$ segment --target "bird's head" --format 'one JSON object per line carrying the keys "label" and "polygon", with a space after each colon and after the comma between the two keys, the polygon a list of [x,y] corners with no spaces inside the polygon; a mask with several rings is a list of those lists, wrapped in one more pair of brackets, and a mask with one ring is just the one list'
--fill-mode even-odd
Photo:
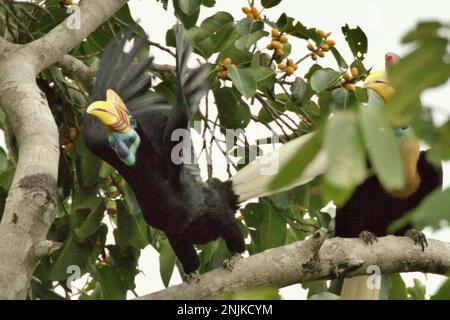
{"label": "bird's head", "polygon": [[95,101],[87,108],[86,112],[91,115],[97,117],[108,129],[108,142],[117,155],[119,159],[129,166],[133,166],[136,161],[136,156],[137,150],[140,144],[140,137],[134,129],[135,124],[126,106],[117,93],[115,93],[112,89],[108,89],[106,95],[106,101]]}
{"label": "bird's head", "polygon": [[87,113],[96,117],[106,126],[107,126],[110,131],[120,133],[126,133],[131,129],[131,125],[129,112],[127,108],[119,96],[112,89],[108,89],[106,95],[106,101],[96,101],[90,104],[86,111]]}
{"label": "bird's head", "polygon": [[386,72],[388,70],[400,60],[400,58],[397,54],[393,53],[387,53],[385,56],[385,67],[386,71],[373,72],[366,79],[364,84],[364,88],[372,90],[382,97],[385,102],[389,100],[393,96],[395,92],[394,88],[390,85],[388,81]]}

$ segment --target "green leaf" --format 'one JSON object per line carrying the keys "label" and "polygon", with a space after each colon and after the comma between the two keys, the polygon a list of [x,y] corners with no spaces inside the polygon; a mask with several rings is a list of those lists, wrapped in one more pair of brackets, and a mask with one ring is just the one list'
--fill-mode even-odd
{"label": "green leaf", "polygon": [[128,207],[131,214],[134,215],[138,215],[142,214],[139,204],[137,200],[133,191],[128,183],[125,183],[123,190],[123,193],[124,199]]}
{"label": "green leaf", "polygon": [[407,298],[407,289],[405,284],[400,274],[393,274],[389,275],[385,275],[390,281],[390,290],[388,295],[388,299],[391,300],[406,300]]}
{"label": "green leaf", "polygon": [[448,44],[448,39],[435,38],[428,40],[425,44],[402,59],[391,69],[388,75],[391,85],[396,89],[396,93],[386,104],[384,108],[389,119],[395,126],[408,126],[411,122],[421,110],[420,95],[425,89],[435,87],[445,83],[450,76],[450,64],[444,60]]}
{"label": "green leaf", "polygon": [[351,95],[349,91],[348,91],[343,88],[337,88],[332,91],[332,107],[336,109],[346,109],[350,106],[352,105]]}
{"label": "green leaf", "polygon": [[334,186],[327,182],[327,180],[323,179],[322,182],[321,186],[322,190],[322,199],[323,203],[327,203],[331,201],[332,201],[338,206],[342,206],[349,200],[352,195],[355,188],[354,187],[344,188],[338,188]]}
{"label": "green leaf", "polygon": [[8,165],[8,160],[7,155],[4,149],[0,147],[0,172],[5,171],[7,169]]}
{"label": "green leaf", "polygon": [[200,11],[200,7],[202,3],[202,0],[173,0],[173,4],[175,11],[175,13],[179,19],[180,19],[184,26],[188,29],[195,25],[199,16]]}
{"label": "green leaf", "polygon": [[249,50],[252,45],[262,38],[268,35],[268,32],[262,31],[263,30],[259,30],[252,33],[245,34],[235,41],[235,45],[237,49],[242,50]]}
{"label": "green leaf", "polygon": [[85,239],[93,234],[100,228],[103,217],[104,217],[105,209],[104,201],[101,199],[99,199],[99,202],[96,208],[90,214],[80,227],[75,229],[75,233],[79,239]]}
{"label": "green leaf", "polygon": [[223,239],[219,238],[218,240],[211,242],[206,245],[199,246],[202,251],[200,255],[201,259],[200,258],[201,262],[200,273],[207,272],[222,266],[225,259],[227,259],[230,257],[230,253]]}
{"label": "green leaf", "polygon": [[302,101],[304,97],[307,90],[307,84],[304,80],[303,78],[297,77],[291,86],[290,89],[294,102],[299,103]]}
{"label": "green leaf", "polygon": [[324,148],[328,159],[332,159],[328,164],[325,175],[326,181],[337,188],[348,189],[353,188],[365,180],[366,176],[366,161],[363,140],[359,129],[357,116],[355,112],[344,111],[342,112],[337,112],[333,118],[329,122],[326,128],[324,139]]}
{"label": "green leaf", "polygon": [[101,160],[90,152],[87,148],[85,144],[84,139],[77,139],[75,144],[77,173],[80,185],[81,186],[86,188],[91,187],[97,184],[100,170],[101,166]]}
{"label": "green leaf", "polygon": [[267,100],[267,102],[273,109],[281,111],[279,112],[270,112],[269,113],[268,108],[265,107],[261,108],[258,114],[258,120],[264,123],[269,123],[275,120],[275,119],[279,119],[281,115],[285,110],[284,104],[276,102],[277,101]]}
{"label": "green leaf", "polygon": [[72,266],[76,266],[83,270],[88,260],[91,249],[89,245],[77,242],[72,235],[65,241],[63,249],[59,251],[55,260],[50,267],[49,276],[48,276],[50,280],[64,280],[73,274],[68,273],[68,267]]}
{"label": "green leaf", "polygon": [[405,178],[402,160],[398,146],[398,140],[395,136],[392,128],[387,121],[382,113],[377,109],[369,107],[360,107],[360,123],[364,138],[368,151],[371,162],[380,181],[387,190],[399,190],[405,185]]}
{"label": "green leaf", "polygon": [[450,279],[447,279],[442,285],[436,293],[432,296],[431,296],[430,300],[450,300]]}
{"label": "green leaf", "polygon": [[252,21],[246,18],[244,18],[236,23],[235,29],[240,35],[244,35],[258,31],[263,31],[264,29],[264,22],[262,21]]}
{"label": "green leaf", "polygon": [[438,32],[442,26],[441,22],[433,21],[425,21],[423,22],[419,22],[416,28],[403,37],[402,42],[405,44],[410,43],[417,40],[423,41],[427,41],[431,38],[435,38],[439,36]]}
{"label": "green leaf", "polygon": [[[209,58],[212,54],[223,51],[234,44],[235,40],[239,38],[239,33],[235,30],[233,17],[228,12],[219,12],[204,20],[200,26],[192,28],[188,33],[193,41],[193,45],[197,53],[198,53],[205,58]],[[232,57],[230,56],[234,63],[241,63]]]}
{"label": "green leaf", "polygon": [[159,257],[160,267],[160,273],[164,286],[168,287],[172,276],[175,265],[176,260],[176,256],[170,244],[167,239],[163,239],[165,240],[160,241],[160,247],[159,251],[160,255]]}
{"label": "green leaf", "polygon": [[119,274],[116,269],[112,266],[108,265],[98,265],[97,269],[99,276],[97,280],[101,285],[103,295],[103,299],[108,300],[124,300],[126,297],[126,291],[123,285]]}
{"label": "green leaf", "polygon": [[54,290],[44,287],[41,282],[35,279],[32,279],[30,284],[31,288],[31,293],[32,297],[29,299],[38,300],[36,299],[43,300],[66,300],[61,295],[57,294]]}
{"label": "green leaf", "polygon": [[241,69],[234,66],[230,66],[232,67],[228,67],[228,77],[232,80],[233,84],[239,91],[244,97],[248,98],[253,97],[256,92],[257,88],[257,84],[256,80],[253,76],[249,71],[245,69]]}
{"label": "green leaf", "polygon": [[328,68],[324,69],[320,69],[313,73],[310,82],[312,88],[315,92],[319,93],[337,84],[339,80],[340,76],[340,73],[332,69]]}
{"label": "green leaf", "polygon": [[272,181],[269,186],[271,190],[276,190],[283,187],[288,185],[296,180],[303,172],[318,153],[320,151],[322,144],[323,129],[319,129],[317,132],[313,133],[311,138],[302,145],[299,148],[295,155],[290,159],[286,165],[282,167],[280,171],[275,177]]}
{"label": "green leaf", "polygon": [[82,209],[86,209],[93,210],[98,206],[99,201],[102,201],[102,198],[97,195],[97,190],[94,188],[88,188],[84,189],[80,188],[78,188],[73,192],[72,203],[72,207],[74,211]]}
{"label": "green leaf", "polygon": [[280,0],[262,0],[261,3],[261,5],[265,8],[271,8],[276,6],[282,1]]}
{"label": "green leaf", "polygon": [[122,284],[120,276],[115,268],[109,265],[98,265],[97,269],[99,276],[97,280],[101,285],[103,295],[103,299],[108,300],[124,300],[126,297],[126,291]]}
{"label": "green leaf", "polygon": [[266,21],[269,24],[274,28],[276,27],[278,29],[282,32],[295,37],[306,40],[310,39],[314,40],[318,44],[323,44],[323,38],[317,33],[315,28],[308,28],[298,21],[296,22],[292,17],[288,17],[284,12],[278,20],[275,25]]}
{"label": "green leaf", "polygon": [[140,272],[138,268],[138,263],[140,255],[140,249],[129,247],[124,248],[117,245],[108,245],[107,248],[111,256],[111,262],[114,267],[118,272],[125,288],[130,289],[135,289],[135,276]]}
{"label": "green leaf", "polygon": [[339,52],[335,47],[331,47],[330,51],[331,51],[341,71],[348,69],[348,65],[345,60]]}
{"label": "green leaf", "polygon": [[227,87],[224,87],[219,89],[213,90],[214,95],[216,104],[218,109],[218,114],[220,121],[221,125],[225,126],[225,127],[230,129],[245,128],[249,123],[251,118],[250,109],[248,105],[242,100],[239,93],[235,89]]}
{"label": "green leaf", "polygon": [[433,228],[438,229],[442,221],[449,221],[450,219],[449,215],[450,201],[450,188],[446,189],[445,191],[441,191],[440,186],[429,195],[427,196],[419,206],[408,214],[411,218],[411,220],[414,226],[421,229],[426,226],[429,226]]}
{"label": "green leaf", "polygon": [[132,215],[122,201],[117,201],[117,229],[113,231],[117,243],[122,247],[130,246],[135,248],[142,249],[148,244],[148,226],[144,219],[143,219],[142,215]]}
{"label": "green leaf", "polygon": [[367,37],[359,26],[355,28],[350,28],[347,23],[346,25],[342,27],[342,31],[349,46],[355,58],[363,60],[368,48],[368,42]]}
{"label": "green leaf", "polygon": [[211,8],[215,6],[216,2],[216,0],[202,0],[202,5],[206,7]]}
{"label": "green leaf", "polygon": [[268,67],[256,66],[258,67],[254,67],[248,68],[247,67],[246,72],[250,75],[256,80],[257,84],[257,88],[262,91],[272,90],[275,82],[275,73],[273,69]]}
{"label": "green leaf", "polygon": [[6,191],[8,191],[9,190],[13,180],[16,168],[12,167],[9,168],[2,172],[0,172],[0,188],[2,188]]}
{"label": "green leaf", "polygon": [[326,281],[311,281],[313,282],[308,282],[302,283],[302,288],[308,290],[307,298],[309,299],[310,298],[314,295],[321,293],[327,290],[328,289],[327,286]]}
{"label": "green leaf", "polygon": [[409,288],[407,288],[407,290],[412,300],[425,300],[426,288],[418,279],[414,279],[414,286]]}
{"label": "green leaf", "polygon": [[286,222],[276,210],[269,206],[269,210],[264,212],[260,227],[261,239],[261,246],[263,250],[274,248],[283,245],[286,237],[287,227]]}

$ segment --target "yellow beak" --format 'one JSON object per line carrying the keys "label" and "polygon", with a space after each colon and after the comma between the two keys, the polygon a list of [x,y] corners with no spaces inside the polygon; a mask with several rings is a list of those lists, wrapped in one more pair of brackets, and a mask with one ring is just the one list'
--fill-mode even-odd
{"label": "yellow beak", "polygon": [[108,126],[112,125],[118,121],[119,117],[117,111],[114,107],[112,103],[107,101],[95,101],[88,107],[86,111],[87,113],[96,117],[106,126]]}
{"label": "yellow beak", "polygon": [[366,78],[364,86],[366,89],[370,89],[372,90],[381,96],[384,100],[384,101],[388,101],[395,93],[395,90],[389,85],[387,81],[386,74],[383,70],[379,72],[375,72],[371,74]]}
{"label": "yellow beak", "polygon": [[125,105],[117,94],[112,90],[108,88],[107,95],[107,101],[95,101],[88,107],[86,111],[87,113],[96,117],[106,126],[113,131],[118,132],[127,132],[130,128],[130,120],[128,114],[128,110]]}

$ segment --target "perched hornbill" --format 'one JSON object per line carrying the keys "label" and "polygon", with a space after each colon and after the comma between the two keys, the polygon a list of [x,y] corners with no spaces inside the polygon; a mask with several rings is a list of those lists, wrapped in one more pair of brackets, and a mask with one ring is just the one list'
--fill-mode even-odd
{"label": "perched hornbill", "polygon": [[[387,235],[388,226],[409,211],[418,206],[429,193],[442,185],[442,167],[436,168],[426,160],[426,152],[420,150],[420,142],[408,128],[398,128],[394,130],[400,138],[399,146],[405,170],[406,184],[403,190],[386,191],[381,184],[377,177],[373,175],[369,177],[358,187],[345,205],[336,211],[335,235],[341,237],[360,237],[368,244],[372,244],[378,237]],[[379,290],[368,288],[367,281],[369,276],[361,276],[344,280],[340,299],[378,299]],[[394,94],[394,89],[387,83],[386,72],[378,72],[369,76],[365,82],[365,87],[374,91],[386,101]],[[423,251],[427,244],[425,236],[420,232],[408,226],[396,232],[396,235],[405,235],[412,238],[415,242],[421,245]],[[388,68],[400,59],[395,53],[387,53],[386,58],[386,67]]]}
{"label": "perched hornbill", "polygon": [[[126,180],[133,190],[146,220],[149,225],[164,231],[176,255],[182,264],[188,281],[198,276],[196,272],[199,266],[199,259],[193,244],[204,244],[222,236],[234,257],[226,264],[231,267],[236,258],[245,251],[245,242],[235,221],[235,214],[238,208],[238,203],[256,197],[269,194],[266,190],[272,176],[261,175],[260,170],[265,164],[254,164],[238,172],[230,181],[212,184],[207,184],[202,181],[198,166],[172,160],[172,152],[179,141],[172,141],[171,136],[176,129],[187,129],[190,116],[197,110],[198,102],[206,91],[206,76],[210,69],[207,64],[193,70],[187,68],[186,63],[191,51],[191,46],[183,37],[182,27],[176,26],[176,75],[177,79],[176,102],[173,106],[162,98],[147,94],[151,83],[151,77],[146,73],[152,63],[151,57],[139,63],[134,62],[137,54],[147,40],[144,36],[137,39],[129,53],[123,51],[125,43],[132,38],[132,28],[128,29],[119,41],[114,41],[106,48],[101,60],[91,96],[91,101],[83,122],[85,142],[90,151],[114,167]],[[306,136],[288,144],[288,151],[281,152],[280,165],[286,162],[302,143],[310,138]],[[312,179],[303,174],[296,184],[300,184]],[[313,170],[309,169],[308,173],[313,177],[318,174]],[[189,142],[189,135],[182,142]]]}

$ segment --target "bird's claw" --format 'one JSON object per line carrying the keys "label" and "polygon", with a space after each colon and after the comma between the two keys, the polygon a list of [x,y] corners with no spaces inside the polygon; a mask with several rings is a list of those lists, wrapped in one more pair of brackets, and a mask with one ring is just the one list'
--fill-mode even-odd
{"label": "bird's claw", "polygon": [[223,268],[229,270],[229,271],[233,271],[235,265],[237,261],[238,261],[243,258],[241,254],[237,253],[236,254],[232,254],[234,255],[229,259],[226,259],[223,263]]}
{"label": "bird's claw", "polygon": [[200,275],[198,271],[195,271],[184,275],[183,279],[186,283],[190,284],[194,282],[197,283],[200,281]]}
{"label": "bird's claw", "polygon": [[422,232],[415,229],[410,229],[406,231],[405,236],[411,238],[414,242],[415,245],[419,244],[422,248],[422,250],[423,252],[428,245],[426,237]]}
{"label": "bird's claw", "polygon": [[362,231],[359,235],[359,238],[365,242],[365,244],[370,245],[368,244],[373,245],[373,243],[378,241],[377,236],[373,233],[369,231],[365,230],[366,231]]}

